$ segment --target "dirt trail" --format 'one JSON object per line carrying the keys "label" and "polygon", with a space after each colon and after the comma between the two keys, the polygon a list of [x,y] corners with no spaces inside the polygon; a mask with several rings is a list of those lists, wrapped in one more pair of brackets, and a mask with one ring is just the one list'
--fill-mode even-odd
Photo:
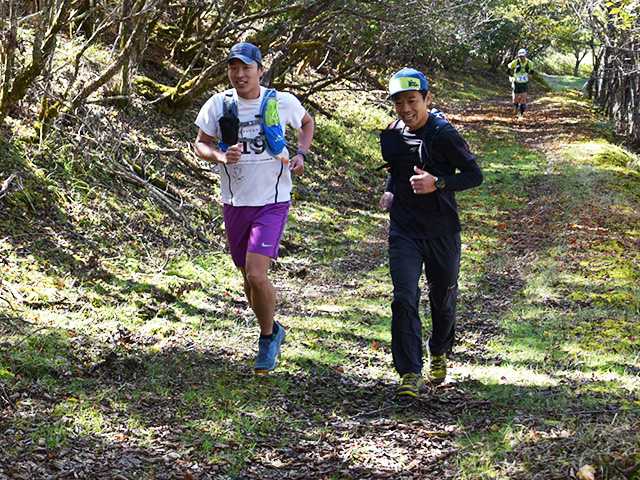
{"label": "dirt trail", "polygon": [[[472,381],[447,383],[437,388],[432,388],[418,400],[405,403],[397,401],[393,393],[395,385],[380,379],[305,366],[306,374],[280,374],[289,384],[289,391],[309,393],[302,398],[292,398],[275,391],[270,401],[296,422],[287,421],[278,426],[279,436],[261,436],[254,444],[255,458],[234,478],[252,480],[279,479],[450,479],[457,478],[458,472],[445,460],[460,453],[456,439],[487,427],[484,418],[490,418],[493,406],[474,399]],[[145,419],[168,419],[152,448],[143,448],[124,435],[118,443],[111,443],[97,437],[69,436],[66,449],[61,451],[41,445],[34,448],[25,434],[24,443],[8,445],[0,439],[0,479],[3,465],[18,473],[11,478],[60,478],[60,473],[73,466],[83,479],[143,478],[134,472],[154,472],[150,479],[227,479],[224,466],[188,456],[193,446],[182,445],[183,454],[178,455],[175,448],[183,443],[183,432],[176,423],[176,405],[180,405],[184,391],[190,387],[189,380],[176,378],[173,392],[167,392],[166,398],[134,404],[139,416]],[[548,162],[552,162],[560,140],[580,133],[584,112],[578,115],[565,105],[559,105],[550,100],[533,101],[524,119],[517,120],[507,98],[493,98],[467,105],[453,105],[446,108],[447,115],[461,131],[474,130],[486,133],[488,139],[515,136],[529,149],[544,152]],[[514,224],[514,237],[523,240],[515,250],[514,267],[493,289],[491,295],[476,299],[481,309],[494,313],[508,306],[519,285],[516,263],[526,261],[527,251],[546,239],[545,215],[552,215],[547,206],[534,199]],[[212,362],[237,365],[237,350],[217,351],[216,356],[182,352],[191,370],[205,372]],[[474,331],[480,340],[495,335],[497,326],[483,319],[464,318],[465,327]],[[131,369],[104,371],[104,381],[109,382],[131,377]],[[460,414],[472,412],[483,413],[477,425],[459,426]],[[0,402],[11,408],[15,402],[0,382]],[[228,374],[237,376],[239,384],[250,378],[250,371],[238,371],[237,367]],[[235,445],[211,444],[212,455],[217,449],[226,456]],[[402,458],[406,459],[404,470],[398,473],[397,466]],[[550,185],[540,185],[541,199]],[[281,438],[294,439],[284,446]],[[118,415],[105,408],[104,415]],[[459,361],[475,360],[461,355]],[[362,389],[369,393],[365,396],[357,396]]]}
{"label": "dirt trail", "polygon": [[[457,479],[458,471],[447,468],[445,459],[460,453],[456,441],[458,436],[487,428],[486,422],[496,414],[494,405],[474,399],[473,381],[468,379],[462,384],[451,381],[437,388],[431,388],[420,398],[408,403],[396,402],[393,392],[394,385],[385,382],[352,378],[346,391],[338,374],[315,380],[328,396],[337,394],[336,403],[342,393],[361,387],[371,390],[370,401],[362,400],[342,409],[339,416],[334,411],[325,424],[329,433],[317,442],[302,442],[293,448],[278,448],[274,445],[263,444],[258,447],[269,451],[267,456],[280,459],[289,465],[273,471],[263,463],[247,467],[240,479],[282,478],[425,479]],[[547,222],[556,215],[559,205],[547,205],[547,199],[552,195],[553,185],[542,181],[538,189],[539,196],[530,200],[526,210],[514,213],[511,235],[511,264],[494,283],[490,273],[487,280],[491,294],[472,298],[474,305],[486,314],[474,318],[470,316],[460,319],[466,331],[473,334],[472,346],[464,353],[455,355],[454,362],[491,362],[483,346],[489,338],[497,335],[499,326],[493,323],[502,310],[509,308],[522,285],[519,270],[549,238]],[[466,105],[453,105],[446,108],[446,115],[462,133],[472,130],[483,133],[484,138],[517,137],[527,149],[543,153],[550,167],[563,140],[579,134],[584,120],[591,117],[586,113],[575,113],[569,106],[546,100],[533,102],[524,119],[516,117],[508,100],[496,97]],[[472,412],[478,413],[478,425],[466,425],[464,434],[458,426],[458,416]],[[401,456],[411,458],[403,472],[394,471]],[[309,411],[326,410],[326,397],[321,404],[309,406]],[[357,451],[362,443],[375,446],[364,452]],[[347,453],[352,451],[353,462],[341,463]]]}

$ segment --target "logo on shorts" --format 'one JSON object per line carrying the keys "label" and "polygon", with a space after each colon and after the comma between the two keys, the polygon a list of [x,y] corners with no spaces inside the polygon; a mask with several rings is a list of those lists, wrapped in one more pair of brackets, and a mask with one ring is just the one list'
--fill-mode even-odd
{"label": "logo on shorts", "polygon": [[269,244],[265,244],[263,241],[262,246],[264,248],[272,247],[274,245]]}

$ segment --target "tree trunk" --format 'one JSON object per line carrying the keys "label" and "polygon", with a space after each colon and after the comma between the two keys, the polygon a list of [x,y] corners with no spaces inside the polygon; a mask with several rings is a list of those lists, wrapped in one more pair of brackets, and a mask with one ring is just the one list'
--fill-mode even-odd
{"label": "tree trunk", "polygon": [[[0,95],[0,122],[3,122],[9,113],[25,95],[35,80],[42,72],[49,57],[54,53],[57,36],[62,29],[68,26],[72,0],[46,0],[39,16],[39,22],[36,27],[31,61],[17,74],[12,79],[13,69],[5,69],[2,88]],[[12,64],[15,53],[15,46],[5,60]],[[11,6],[15,10],[15,3]]]}
{"label": "tree trunk", "polygon": [[158,13],[155,8],[161,0],[139,0],[133,7],[133,12],[141,12],[133,14],[133,29],[123,48],[115,59],[97,78],[85,85],[79,93],[73,99],[71,108],[74,109],[85,101],[87,97],[94,93],[108,82],[122,69],[124,64],[130,62],[132,57],[136,55],[146,35],[146,29]]}
{"label": "tree trunk", "polygon": [[0,7],[0,35],[2,35],[0,43],[0,59],[3,69],[0,81],[0,124],[3,123],[10,110],[11,106],[7,99],[11,85],[11,77],[13,73],[14,67],[15,52],[17,47],[17,9],[16,0],[11,0],[8,2],[3,2]]}
{"label": "tree trunk", "polygon": [[[119,42],[119,51],[123,51],[132,33],[132,19],[129,17],[132,12],[130,0],[122,0],[122,8],[121,15],[124,20],[121,22]],[[131,60],[127,59],[123,63],[121,71],[121,77],[118,94],[125,97],[129,95],[130,77],[130,70]]]}

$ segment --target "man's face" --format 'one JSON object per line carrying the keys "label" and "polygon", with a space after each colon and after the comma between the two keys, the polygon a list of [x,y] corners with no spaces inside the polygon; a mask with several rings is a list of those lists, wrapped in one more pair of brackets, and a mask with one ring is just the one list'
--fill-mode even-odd
{"label": "man's face", "polygon": [[526,59],[526,56],[519,56],[519,59],[521,63],[524,63]]}
{"label": "man's face", "polygon": [[428,113],[427,108],[431,101],[431,96],[430,91],[424,99],[419,91],[411,90],[395,94],[392,99],[396,112],[401,120],[405,123],[410,130],[416,130],[425,125],[428,119]]}
{"label": "man's face", "polygon": [[256,62],[249,64],[245,64],[242,60],[234,58],[228,62],[228,76],[231,83],[238,93],[241,98],[252,99],[259,98],[260,94],[260,84],[261,78],[265,69]]}

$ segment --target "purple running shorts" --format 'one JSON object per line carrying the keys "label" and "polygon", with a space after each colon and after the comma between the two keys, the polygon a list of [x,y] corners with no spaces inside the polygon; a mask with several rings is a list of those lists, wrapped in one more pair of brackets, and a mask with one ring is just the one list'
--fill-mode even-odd
{"label": "purple running shorts", "polygon": [[244,269],[246,265],[246,256],[248,252],[257,253],[277,259],[281,239],[287,222],[291,202],[283,202],[261,206],[247,206],[235,207],[227,204],[223,204],[223,213],[227,237],[231,255],[235,265],[239,268]]}

